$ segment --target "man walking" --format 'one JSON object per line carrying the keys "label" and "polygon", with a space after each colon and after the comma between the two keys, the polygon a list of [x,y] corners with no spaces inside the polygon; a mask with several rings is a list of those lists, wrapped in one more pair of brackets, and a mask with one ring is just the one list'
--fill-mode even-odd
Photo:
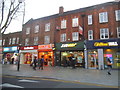
{"label": "man walking", "polygon": [[113,64],[109,57],[107,57],[107,61],[108,71],[108,75],[111,75],[112,65]]}

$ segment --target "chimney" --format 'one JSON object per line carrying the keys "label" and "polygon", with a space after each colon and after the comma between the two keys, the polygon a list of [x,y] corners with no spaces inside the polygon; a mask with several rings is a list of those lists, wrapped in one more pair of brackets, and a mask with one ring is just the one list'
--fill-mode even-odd
{"label": "chimney", "polygon": [[64,13],[64,9],[62,5],[60,8],[59,6],[59,14],[63,14]]}

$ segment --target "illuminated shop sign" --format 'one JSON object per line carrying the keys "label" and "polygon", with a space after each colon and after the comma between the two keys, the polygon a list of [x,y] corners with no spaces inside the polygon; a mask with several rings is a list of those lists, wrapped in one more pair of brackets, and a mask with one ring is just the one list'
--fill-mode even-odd
{"label": "illuminated shop sign", "polygon": [[98,47],[111,46],[118,46],[118,43],[116,42],[96,42],[95,41],[94,46]]}
{"label": "illuminated shop sign", "polygon": [[53,46],[54,48],[54,44],[50,44],[46,45],[40,45],[39,44],[38,49],[52,49]]}
{"label": "illuminated shop sign", "polygon": [[63,44],[62,43],[61,48],[68,47],[74,47],[78,44],[76,43],[72,43],[68,44]]}
{"label": "illuminated shop sign", "polygon": [[18,50],[18,47],[16,46],[12,46],[14,47],[5,47],[3,48],[3,52],[7,52],[16,51]]}
{"label": "illuminated shop sign", "polygon": [[30,49],[34,49],[34,47],[24,47],[24,50],[28,49],[26,50]]}

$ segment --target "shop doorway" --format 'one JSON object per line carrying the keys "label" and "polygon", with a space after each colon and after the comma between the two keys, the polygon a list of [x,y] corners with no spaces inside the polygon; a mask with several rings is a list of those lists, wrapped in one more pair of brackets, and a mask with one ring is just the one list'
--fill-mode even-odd
{"label": "shop doorway", "polygon": [[53,58],[53,52],[51,51],[47,52],[39,52],[39,57],[37,58],[41,58],[41,56],[44,56],[44,65],[47,66],[53,66],[53,61],[54,63]]}
{"label": "shop doorway", "polygon": [[96,51],[89,51],[88,56],[88,65],[89,69],[97,69],[98,67],[98,56]]}

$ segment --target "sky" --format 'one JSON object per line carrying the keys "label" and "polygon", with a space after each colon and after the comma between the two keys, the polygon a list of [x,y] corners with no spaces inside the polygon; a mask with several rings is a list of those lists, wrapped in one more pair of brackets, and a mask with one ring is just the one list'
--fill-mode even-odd
{"label": "sky", "polygon": [[[95,5],[108,2],[113,1],[115,0],[25,0],[25,10],[24,23],[26,23],[29,19],[33,18],[34,19],[43,17],[48,16],[55,14],[57,14],[59,11],[59,7],[62,6],[64,7],[64,12],[73,10],[86,7]],[[14,20],[12,22],[9,27],[5,33],[15,32],[20,31],[22,30],[22,26],[23,14],[22,14],[19,16]]]}

